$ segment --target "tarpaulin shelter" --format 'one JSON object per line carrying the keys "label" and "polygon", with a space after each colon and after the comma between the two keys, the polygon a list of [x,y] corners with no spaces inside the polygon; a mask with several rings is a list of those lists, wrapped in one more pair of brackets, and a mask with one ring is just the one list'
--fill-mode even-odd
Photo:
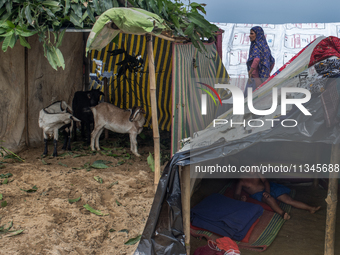
{"label": "tarpaulin shelter", "polygon": [[[292,108],[286,116],[282,116],[276,111],[270,116],[257,116],[257,120],[268,118],[283,120],[288,118],[296,120],[298,124],[293,127],[287,128],[281,125],[263,125],[259,128],[245,127],[240,124],[231,128],[227,125],[209,126],[205,129],[194,134],[189,143],[176,153],[166,167],[160,180],[153,204],[140,242],[134,254],[190,254],[190,197],[194,188],[195,181],[205,176],[196,174],[195,168],[190,166],[208,164],[214,164],[229,159],[233,156],[242,154],[250,148],[262,144],[266,146],[278,144],[280,146],[269,147],[277,152],[283,149],[283,145],[288,146],[290,152],[294,152],[294,148],[298,144],[305,145],[304,149],[310,149],[319,144],[327,144],[332,149],[325,162],[335,165],[340,163],[339,156],[340,129],[338,121],[333,121],[339,113],[339,85],[338,81],[340,60],[340,40],[335,37],[319,37],[302,50],[282,67],[253,93],[253,102],[256,109],[269,109],[272,104],[272,89],[278,87],[301,87],[311,91],[312,98],[303,105],[312,115],[307,117],[299,110]],[[337,202],[338,184],[338,171],[331,171],[318,172],[317,178],[329,178],[329,186],[326,201],[328,205],[327,210],[325,244],[325,255],[334,254],[335,215]],[[229,120],[234,117],[232,108],[217,118]],[[318,161],[314,154],[308,156],[312,163]],[[270,157],[275,154],[268,154],[263,157]],[[222,173],[224,177],[230,174]],[[294,178],[294,174],[287,177]],[[308,177],[315,177],[315,175],[308,175]],[[259,154],[265,154],[262,150]],[[215,179],[221,176],[215,175]]]}
{"label": "tarpaulin shelter", "polygon": [[9,48],[6,52],[0,51],[0,91],[1,95],[0,106],[0,145],[14,152],[17,152],[30,146],[36,146],[43,142],[43,138],[42,131],[38,124],[39,111],[51,103],[62,99],[71,105],[73,96],[75,92],[83,89],[83,65],[84,57],[85,39],[82,32],[70,32],[70,30],[65,33],[64,41],[60,49],[65,57],[65,70],[55,71],[50,65],[44,55],[43,47],[37,35],[27,38],[28,42],[31,46],[31,49],[23,48],[18,41],[12,49]]}

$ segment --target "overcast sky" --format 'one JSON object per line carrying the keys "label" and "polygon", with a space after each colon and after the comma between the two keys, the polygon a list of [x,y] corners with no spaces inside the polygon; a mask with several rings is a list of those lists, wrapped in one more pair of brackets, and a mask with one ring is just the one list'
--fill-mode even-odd
{"label": "overcast sky", "polygon": [[[299,23],[327,23],[340,22],[340,12],[339,10],[340,0],[285,0],[285,1],[269,0],[197,0],[191,1],[191,2],[204,3],[208,4],[205,8],[207,13],[205,17],[209,22],[232,23],[270,24]],[[188,3],[189,0],[183,0],[183,3]]]}

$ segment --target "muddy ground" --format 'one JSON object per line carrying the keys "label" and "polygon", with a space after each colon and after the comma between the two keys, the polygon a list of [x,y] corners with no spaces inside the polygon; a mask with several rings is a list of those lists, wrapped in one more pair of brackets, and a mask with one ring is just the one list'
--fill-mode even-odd
{"label": "muddy ground", "polygon": [[[0,254],[53,254],[57,255],[90,254],[132,254],[136,248],[137,244],[127,245],[126,242],[141,235],[148,217],[154,194],[153,180],[154,176],[147,162],[149,152],[153,153],[152,141],[152,133],[142,138],[138,136],[140,158],[133,155],[129,149],[128,135],[101,141],[102,151],[93,154],[83,142],[72,143],[73,151],[64,153],[60,148],[63,144],[59,142],[59,156],[55,158],[50,156],[42,158],[43,146],[28,149],[17,154],[25,162],[20,162],[12,158],[8,159],[0,158],[0,174],[11,174],[10,178],[1,178],[0,193],[2,195],[2,202],[6,201],[7,205],[0,208],[0,225],[7,229],[9,221],[13,223],[11,230],[24,230],[19,234],[11,237],[7,235],[17,233],[0,230]],[[101,212],[102,216],[92,213],[83,206],[88,205],[92,208]],[[162,163],[167,159],[167,149],[162,145],[163,150]],[[70,203],[68,199],[75,199],[80,197],[79,201]],[[50,142],[49,153],[52,154],[52,142]]]}

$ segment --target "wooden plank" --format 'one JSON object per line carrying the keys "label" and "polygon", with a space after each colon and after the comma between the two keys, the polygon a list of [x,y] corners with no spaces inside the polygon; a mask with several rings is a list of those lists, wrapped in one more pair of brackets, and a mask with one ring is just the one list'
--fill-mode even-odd
{"label": "wooden plank", "polygon": [[[334,255],[334,241],[335,237],[336,215],[337,200],[338,188],[338,176],[339,176],[338,172],[333,171],[329,173],[329,181],[328,192],[326,200],[327,204],[326,224],[325,239],[325,244],[324,255]],[[339,164],[340,160],[339,159],[340,151],[339,144],[337,144],[332,146],[330,165],[333,166],[334,171],[337,164],[339,171]]]}
{"label": "wooden plank", "polygon": [[187,253],[187,255],[190,255],[190,165],[189,165],[182,167],[181,178],[181,183],[182,203],[182,208],[183,224],[183,228],[185,236],[185,245]]}

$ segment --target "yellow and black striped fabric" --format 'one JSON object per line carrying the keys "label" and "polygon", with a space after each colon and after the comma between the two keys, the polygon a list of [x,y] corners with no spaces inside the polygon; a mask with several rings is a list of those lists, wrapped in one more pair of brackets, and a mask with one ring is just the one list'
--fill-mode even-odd
{"label": "yellow and black striped fabric", "polygon": [[[117,74],[119,66],[118,63],[124,59],[124,54],[120,54],[116,56],[112,56],[107,52],[118,49],[123,49],[127,51],[129,55],[134,56],[141,55],[144,62],[144,68],[135,74],[127,71],[125,77],[121,76],[118,80],[116,75],[108,79],[109,90],[110,92],[109,96],[110,102],[119,107],[127,109],[137,105],[142,106],[146,112],[146,122],[145,126],[151,126],[151,113],[150,88],[148,62],[146,36],[125,34],[120,33],[118,43],[111,43],[100,51],[91,51],[91,73],[97,73],[98,79],[102,81],[104,79],[96,71],[97,66],[94,59],[103,61],[102,72],[106,71],[109,72],[113,71],[113,74]],[[171,110],[172,100],[171,96],[172,70],[172,48],[171,42],[161,39],[157,37],[153,37],[153,47],[156,81],[156,93],[158,108],[158,121],[160,129],[170,131],[171,123]],[[91,85],[97,88],[96,83],[92,81]]]}

